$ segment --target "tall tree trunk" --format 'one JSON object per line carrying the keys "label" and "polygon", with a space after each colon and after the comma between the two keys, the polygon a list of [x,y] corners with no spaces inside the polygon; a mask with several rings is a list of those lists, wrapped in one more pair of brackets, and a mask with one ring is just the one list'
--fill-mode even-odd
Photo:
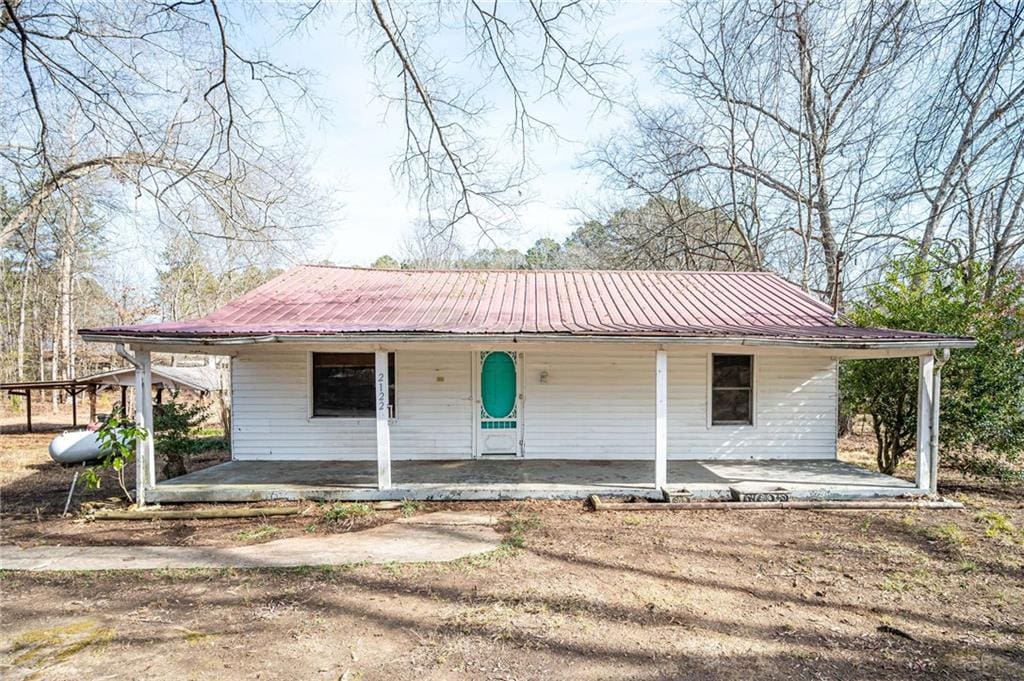
{"label": "tall tree trunk", "polygon": [[818,122],[818,105],[813,88],[817,77],[811,47],[811,34],[805,14],[807,6],[798,4],[794,16],[795,36],[799,56],[801,116],[805,125],[810,164],[808,170],[808,203],[812,204],[817,216],[819,231],[818,240],[821,244],[826,272],[826,295],[837,309],[841,303],[838,247],[832,222],[826,157],[829,153],[831,123],[827,116]]}
{"label": "tall tree trunk", "polygon": [[834,309],[841,309],[842,303],[842,294],[840,278],[840,254],[836,241],[829,209],[829,197],[825,177],[824,161],[815,164],[818,172],[817,183],[817,208],[820,237],[825,263],[827,278],[826,294]]}
{"label": "tall tree trunk", "polygon": [[26,256],[23,271],[23,276],[21,284],[21,289],[19,311],[17,346],[17,377],[19,382],[25,381],[25,358],[26,315],[28,300],[28,288],[32,267],[32,262],[30,258]]}
{"label": "tall tree trunk", "polygon": [[[36,337],[36,349],[38,353],[37,370],[38,380],[42,381],[46,379],[45,348],[45,332],[41,323],[38,304],[32,305],[32,323],[31,328],[35,331]],[[37,278],[33,283],[33,301],[38,302],[40,298],[40,284]]]}
{"label": "tall tree trunk", "polygon": [[[51,320],[51,354],[50,381],[58,381],[60,374],[61,349],[60,336],[60,304],[54,306],[54,313]],[[51,393],[52,411],[56,413],[60,396],[60,390],[52,389]]]}
{"label": "tall tree trunk", "polygon": [[60,300],[59,304],[60,324],[60,341],[64,363],[62,370],[62,377],[67,379],[74,378],[76,374],[75,368],[76,356],[74,338],[73,308],[74,296],[74,260],[77,248],[77,237],[80,220],[79,202],[81,197],[73,186],[70,193],[70,208],[65,232],[63,236],[60,257]]}

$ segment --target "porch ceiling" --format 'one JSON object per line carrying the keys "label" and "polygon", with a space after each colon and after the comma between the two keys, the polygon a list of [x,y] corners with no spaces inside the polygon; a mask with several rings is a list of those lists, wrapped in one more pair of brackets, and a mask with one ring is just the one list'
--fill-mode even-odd
{"label": "porch ceiling", "polygon": [[[571,460],[460,460],[439,461],[396,461],[392,463],[393,489],[378,491],[375,461],[307,461],[301,462],[231,461],[158,484],[151,496],[153,502],[246,501],[266,499],[319,499],[332,500],[419,499],[450,500],[455,499],[584,498],[592,494],[611,496],[659,496],[654,487],[654,461],[633,460],[581,461]],[[843,499],[914,494],[915,484],[832,460],[690,461],[669,461],[668,489],[686,488],[697,498],[727,498],[732,485],[762,489],[786,488],[794,498]]]}

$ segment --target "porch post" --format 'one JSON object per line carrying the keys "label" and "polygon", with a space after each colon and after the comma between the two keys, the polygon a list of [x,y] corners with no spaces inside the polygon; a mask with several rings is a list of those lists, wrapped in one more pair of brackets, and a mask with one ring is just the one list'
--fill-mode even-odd
{"label": "porch post", "polygon": [[930,466],[929,485],[929,493],[933,495],[937,494],[938,463],[940,426],[940,400],[942,367],[948,361],[950,354],[949,349],[943,349],[941,356],[934,359],[934,371],[932,383],[933,387],[930,420],[930,429],[929,462]]}
{"label": "porch post", "polygon": [[146,431],[147,435],[146,439],[138,442],[136,452],[136,466],[137,484],[136,501],[139,506],[144,506],[146,490],[155,486],[155,457],[152,406],[151,356],[149,350],[136,350],[135,355],[136,364],[135,371],[135,421],[138,427]]}
{"label": "porch post", "polygon": [[389,390],[388,351],[375,351],[375,392],[378,489],[387,490],[391,488],[391,466],[388,397]]}
{"label": "porch post", "polygon": [[931,470],[931,439],[933,416],[933,390],[934,386],[933,377],[934,357],[931,354],[919,357],[919,371],[917,417],[916,458],[916,485],[919,490],[931,490],[934,483],[930,480]]}
{"label": "porch post", "polygon": [[667,364],[667,352],[659,349],[656,353],[656,437],[655,460],[655,487],[659,490],[667,488],[667,397],[668,393],[667,386],[668,371]]}

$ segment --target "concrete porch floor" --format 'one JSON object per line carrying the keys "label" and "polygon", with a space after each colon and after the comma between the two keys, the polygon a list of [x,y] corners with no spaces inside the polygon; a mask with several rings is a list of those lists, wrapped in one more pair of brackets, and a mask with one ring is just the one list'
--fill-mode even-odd
{"label": "concrete porch floor", "polygon": [[[373,500],[396,499],[438,500],[557,499],[580,499],[592,495],[661,497],[654,487],[654,461],[622,460],[595,461],[522,459],[392,461],[392,490],[376,490],[376,461],[231,461],[159,483],[148,495],[152,502],[173,503],[283,499],[340,500]],[[839,499],[904,496],[919,493],[913,483],[833,460],[805,460],[683,461],[668,461],[669,490],[687,489],[697,499],[724,499],[730,496],[729,488],[736,485],[757,490],[788,489],[792,498]]]}

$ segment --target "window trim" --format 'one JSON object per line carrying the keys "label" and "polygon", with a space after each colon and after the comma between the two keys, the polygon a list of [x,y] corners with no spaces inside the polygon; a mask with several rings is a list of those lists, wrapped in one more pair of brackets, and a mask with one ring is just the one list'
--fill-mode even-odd
{"label": "window trim", "polygon": [[[729,352],[708,352],[706,362],[706,425],[707,429],[718,428],[741,428],[752,429],[757,427],[758,417],[757,403],[758,405],[757,393],[758,381],[757,377],[758,369],[758,356],[751,353]],[[745,356],[750,358],[751,366],[751,380],[750,393],[751,399],[750,422],[713,422],[713,369],[715,356]]]}
{"label": "window trim", "polygon": [[[360,416],[336,416],[314,415],[314,385],[313,358],[314,354],[375,354],[375,349],[368,352],[364,350],[341,350],[320,349],[306,351],[306,372],[307,412],[306,417],[307,421],[319,420],[330,421],[341,421],[358,424],[376,422],[376,415]],[[392,413],[388,419],[389,423],[395,423],[398,419],[397,415],[400,398],[400,388],[397,376],[400,372],[399,361],[399,353],[394,350],[387,350],[388,354],[394,355],[394,373],[395,395]]]}

